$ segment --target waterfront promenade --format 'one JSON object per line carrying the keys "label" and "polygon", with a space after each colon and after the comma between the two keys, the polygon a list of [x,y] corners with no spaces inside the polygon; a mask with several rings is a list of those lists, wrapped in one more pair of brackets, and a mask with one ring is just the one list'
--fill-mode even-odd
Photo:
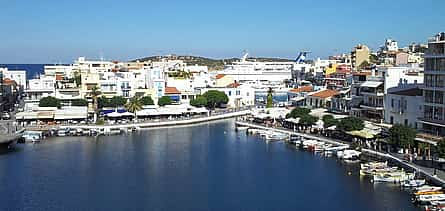
{"label": "waterfront promenade", "polygon": [[[430,181],[438,185],[445,187],[445,172],[441,170],[426,167],[414,164],[414,163],[403,160],[403,155],[391,153],[386,153],[380,152],[370,149],[362,149],[362,153],[364,153],[369,156],[391,161],[397,164],[402,167],[407,168],[420,174],[426,178]],[[297,132],[290,129],[284,128],[268,127],[261,125],[253,123],[241,121],[237,121],[236,125],[259,129],[263,130],[267,130],[277,132],[297,135],[303,137],[307,139],[312,139],[341,146],[351,145],[349,143],[341,140],[333,139],[327,137],[311,134]],[[433,175],[435,171],[436,175]]]}

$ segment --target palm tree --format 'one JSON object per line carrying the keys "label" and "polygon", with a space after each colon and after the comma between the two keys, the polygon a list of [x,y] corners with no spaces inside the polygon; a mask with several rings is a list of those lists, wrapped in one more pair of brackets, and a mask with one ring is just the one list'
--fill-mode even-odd
{"label": "palm tree", "polygon": [[136,115],[137,111],[143,110],[142,109],[143,105],[140,99],[136,97],[134,97],[129,100],[129,101],[125,106],[126,109],[130,112],[134,113],[135,117],[137,117]]}
{"label": "palm tree", "polygon": [[266,108],[272,108],[273,106],[273,92],[274,92],[272,88],[270,86],[267,93]]}
{"label": "palm tree", "polygon": [[101,94],[101,92],[97,86],[93,86],[88,94],[92,99],[92,106],[94,110],[94,121],[95,123],[97,119],[98,107],[98,98]]}

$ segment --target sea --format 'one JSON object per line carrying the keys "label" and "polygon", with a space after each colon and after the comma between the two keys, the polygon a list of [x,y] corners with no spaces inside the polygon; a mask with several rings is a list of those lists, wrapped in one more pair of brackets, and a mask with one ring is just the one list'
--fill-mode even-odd
{"label": "sea", "polygon": [[393,184],[373,183],[367,178],[360,177],[358,164],[346,164],[334,158],[329,158],[298,149],[294,146],[281,142],[267,143],[257,136],[249,136],[244,132],[235,132],[235,121],[232,119],[194,125],[142,130],[125,135],[90,137],[51,137],[38,144],[18,144],[15,148],[0,153],[0,210],[191,210],[195,211],[206,210],[241,210],[245,211],[270,210],[284,211],[292,210],[380,211],[408,211],[421,209],[411,203],[411,198],[408,192]]}
{"label": "sea", "polygon": [[0,68],[8,68],[8,70],[25,70],[26,72],[26,76],[28,80],[31,79],[36,78],[39,74],[43,74],[44,70],[44,66],[48,64],[0,64]]}

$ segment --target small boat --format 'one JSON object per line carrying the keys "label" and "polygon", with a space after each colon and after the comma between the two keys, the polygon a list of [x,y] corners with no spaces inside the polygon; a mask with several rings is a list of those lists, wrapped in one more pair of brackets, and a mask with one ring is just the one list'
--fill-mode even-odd
{"label": "small boat", "polygon": [[235,131],[245,131],[249,129],[249,127],[245,126],[237,126],[239,127],[235,127]]}
{"label": "small boat", "polygon": [[361,152],[354,150],[344,150],[341,159],[342,159],[347,163],[355,163],[360,162],[360,156]]}
{"label": "small boat", "polygon": [[413,180],[415,175],[412,173],[407,173],[402,170],[403,171],[390,172],[382,174],[373,175],[373,181],[376,182],[389,182],[396,183],[403,182],[407,180]]}
{"label": "small boat", "polygon": [[423,185],[427,182],[423,179],[419,179],[421,180],[408,180],[404,181],[401,185],[402,185],[402,187],[412,188],[414,187],[418,187]]}
{"label": "small boat", "polygon": [[360,171],[360,175],[365,176],[372,176],[374,175],[386,173],[398,171],[398,167],[385,167],[387,168],[370,169],[361,169]]}
{"label": "small boat", "polygon": [[417,192],[421,192],[434,191],[438,191],[442,190],[442,187],[435,186],[423,185],[423,186],[415,188],[414,191]]}
{"label": "small boat", "polygon": [[431,195],[442,194],[445,192],[441,191],[424,191],[422,192],[415,192],[414,195]]}
{"label": "small boat", "polygon": [[283,140],[288,138],[289,137],[288,134],[280,133],[273,132],[273,133],[266,134],[265,136],[266,140],[270,141],[274,140],[278,141],[279,140]]}
{"label": "small boat", "polygon": [[63,129],[59,129],[57,132],[57,136],[62,136],[62,137],[67,135],[67,132],[68,134],[70,129],[68,128],[61,128]]}
{"label": "small boat", "polygon": [[40,141],[43,137],[43,132],[39,131],[24,131],[24,134],[23,132],[22,136],[25,140],[25,142],[31,142],[33,143],[40,142]]}
{"label": "small boat", "polygon": [[415,202],[420,203],[429,203],[435,201],[444,201],[445,199],[445,194],[436,194],[432,195],[417,195],[414,200]]}
{"label": "small boat", "polygon": [[445,210],[445,201],[431,201],[429,205],[425,206],[425,210],[430,211],[441,211]]}

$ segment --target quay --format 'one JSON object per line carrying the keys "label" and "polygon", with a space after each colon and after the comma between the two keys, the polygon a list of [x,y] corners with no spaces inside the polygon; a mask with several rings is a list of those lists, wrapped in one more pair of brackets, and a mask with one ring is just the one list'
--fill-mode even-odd
{"label": "quay", "polygon": [[127,129],[138,128],[150,128],[161,127],[172,126],[187,125],[206,122],[243,116],[250,114],[252,112],[249,110],[242,110],[244,111],[239,111],[205,117],[196,118],[181,120],[163,121],[155,122],[133,123],[114,125],[71,125],[51,126],[51,128],[62,129],[69,129],[102,130],[106,133],[108,133],[113,130]]}
{"label": "quay", "polygon": [[[362,149],[362,153],[370,157],[386,160],[406,169],[413,171],[419,174],[429,181],[436,185],[441,186],[445,188],[445,172],[439,170],[435,170],[431,168],[424,167],[408,162],[397,156],[392,154],[384,153],[369,149]],[[285,129],[269,127],[252,123],[241,121],[236,121],[236,126],[239,126],[252,128],[271,131],[282,133],[295,135],[300,136],[307,139],[311,139],[340,146],[350,147],[350,144],[343,142],[339,140],[334,140],[329,138],[317,136],[309,134],[296,132],[289,129]],[[437,173],[434,176],[434,170]]]}

